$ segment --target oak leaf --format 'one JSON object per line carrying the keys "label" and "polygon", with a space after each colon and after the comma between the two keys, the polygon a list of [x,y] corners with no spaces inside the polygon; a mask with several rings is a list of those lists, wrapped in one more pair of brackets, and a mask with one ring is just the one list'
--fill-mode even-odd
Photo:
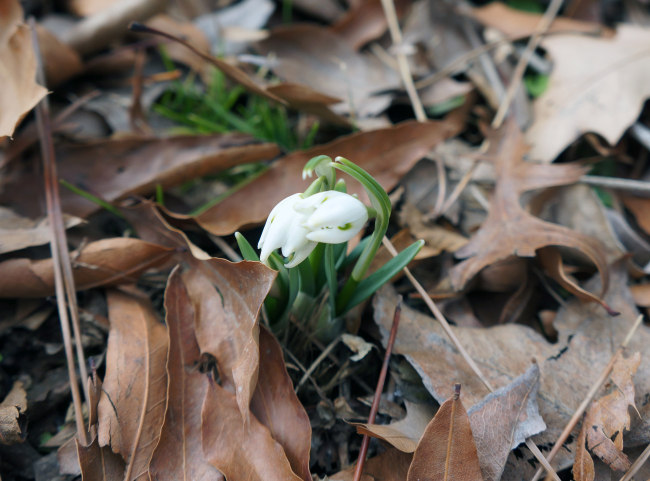
{"label": "oak leaf", "polygon": [[457,383],[453,396],[443,403],[433,419],[428,425],[414,453],[412,462],[408,472],[407,481],[432,481],[436,480],[483,481],[477,450],[472,433],[469,417],[460,398],[460,385]]}
{"label": "oak leaf", "polygon": [[127,464],[124,481],[132,481],[147,472],[152,454],[160,438],[166,406],[168,376],[165,368],[168,342],[167,329],[156,317],[148,297],[141,294],[130,295],[116,290],[110,290],[107,294],[109,317],[111,323],[106,360],[107,369],[98,410],[98,441],[100,447],[110,446],[113,452],[121,454]]}
{"label": "oak leaf", "polygon": [[514,120],[510,120],[498,131],[489,133],[490,147],[487,155],[495,165],[497,180],[490,204],[488,216],[478,231],[467,244],[456,251],[456,257],[464,260],[450,271],[451,284],[457,290],[463,289],[466,283],[484,268],[511,255],[523,257],[534,257],[537,249],[551,245],[571,247],[585,253],[595,263],[603,278],[603,294],[608,286],[608,270],[603,247],[600,242],[590,237],[562,226],[545,222],[529,213],[521,206],[520,198],[523,193],[533,190],[574,183],[586,172],[585,168],[577,164],[548,165],[523,161],[527,149],[520,131]]}
{"label": "oak leaf", "polygon": [[618,26],[614,38],[597,38],[576,34],[549,36],[543,40],[542,45],[554,62],[547,89],[533,104],[535,121],[526,132],[526,140],[532,147],[530,153],[531,158],[550,163],[567,147],[586,132],[594,132],[602,136],[613,146],[617,143],[625,131],[638,117],[645,101],[650,95],[650,59],[646,51],[650,36],[650,28],[623,24]]}

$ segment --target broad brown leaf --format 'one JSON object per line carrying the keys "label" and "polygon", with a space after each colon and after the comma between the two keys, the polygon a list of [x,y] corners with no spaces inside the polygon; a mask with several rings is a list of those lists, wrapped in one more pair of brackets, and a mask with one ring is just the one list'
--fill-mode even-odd
{"label": "broad brown leaf", "polygon": [[593,481],[595,477],[595,469],[593,460],[586,447],[586,438],[588,426],[585,422],[586,416],[583,416],[583,423],[577,440],[576,451],[576,455],[572,471],[575,481]]}
{"label": "broad brown leaf", "polygon": [[281,445],[274,441],[269,430],[258,421],[254,415],[250,415],[248,424],[243,424],[236,397],[215,383],[211,382],[207,391],[202,411],[202,439],[204,455],[209,462],[223,473],[228,481],[301,481],[301,478],[294,473]]}
{"label": "broad brown leaf", "polygon": [[[302,180],[302,170],[309,159],[318,155],[341,156],[348,158],[367,171],[389,192],[406,172],[438,143],[458,133],[463,127],[463,112],[455,112],[442,121],[430,121],[426,123],[406,122],[391,128],[352,134],[338,139],[328,144],[289,154],[271,165],[270,170],[217,205],[195,218],[203,228],[216,235],[230,234],[240,228],[263,222],[276,204],[286,197],[306,189],[312,179]],[[359,184],[346,175],[341,175],[346,180],[349,194],[358,194],[361,200],[368,203],[367,195]]]}
{"label": "broad brown leaf", "polygon": [[23,12],[19,0],[5,0],[0,7],[0,73],[0,82],[2,86],[0,93],[0,139],[12,135],[16,126],[23,117],[27,113],[47,94],[47,90],[35,82],[37,63],[33,46],[31,30],[23,22]]}
{"label": "broad brown leaf", "polygon": [[[103,199],[110,202],[135,194],[146,195],[153,193],[158,183],[165,189],[199,177],[218,172],[239,164],[271,159],[278,155],[279,149],[275,144],[261,143],[246,134],[229,133],[223,134],[169,137],[165,138],[143,137],[102,140],[85,144],[63,144],[57,148],[58,175],[70,183]],[[27,185],[43,185],[42,176],[30,172],[25,172],[14,178],[12,183],[7,186],[3,199],[18,212],[30,216],[37,216],[41,211],[41,198],[23,187]],[[84,217],[99,209],[98,205],[67,189],[61,188],[62,212]]]}
{"label": "broad brown leaf", "polygon": [[[583,304],[579,299],[573,299],[560,309],[554,321],[554,326],[558,333],[558,343],[551,344],[529,327],[513,324],[481,329],[451,327],[491,383],[497,388],[507,385],[528,368],[532,359],[537,360],[541,374],[541,385],[538,398],[540,412],[548,430],[531,438],[539,445],[552,445],[599,376],[616,348],[622,341],[638,315],[627,287],[627,273],[624,266],[617,264],[612,267],[612,287],[604,300],[622,314],[614,319],[596,304]],[[464,404],[471,407],[490,393],[449,341],[438,322],[403,305],[399,336],[395,342],[394,352],[405,356],[421,375],[426,388],[440,402],[450,395],[449,385],[455,381],[463,382],[462,400]],[[396,296],[390,287],[383,287],[374,298],[375,319],[381,330],[384,344],[388,337],[396,302]],[[521,446],[517,457],[511,454],[502,479],[530,479],[538,465],[530,452]],[[650,366],[642,363],[635,376],[636,404],[643,407],[644,401],[643,393],[650,392]],[[631,351],[640,351],[642,358],[650,357],[650,328],[641,325],[628,347]],[[573,460],[575,441],[579,433],[576,429],[566,446],[556,457],[557,469],[569,467]],[[643,422],[632,426],[636,446],[649,443],[648,414],[642,410]],[[601,288],[600,279],[596,277],[583,287],[593,293]]]}
{"label": "broad brown leaf", "polygon": [[562,226],[542,221],[526,211],[520,204],[520,197],[524,192],[554,186],[575,183],[587,170],[576,164],[549,165],[525,162],[523,156],[527,150],[520,131],[514,120],[509,120],[500,131],[490,134],[490,148],[488,154],[495,166],[497,179],[487,218],[469,243],[456,251],[456,257],[464,260],[450,271],[452,286],[458,291],[483,268],[509,256],[534,257],[536,250],[549,245],[556,245],[574,248],[588,255],[598,268],[603,278],[603,294],[608,287],[608,272],[603,245],[597,240]]}
{"label": "broad brown leaf", "polygon": [[257,384],[259,369],[259,329],[258,316],[262,303],[269,291],[277,273],[258,262],[245,261],[234,264],[226,260],[214,258],[202,261],[186,256],[191,268],[182,275],[197,315],[195,323],[197,340],[202,353],[208,353],[216,357],[223,386],[235,393],[242,416],[246,422],[249,416],[249,405]]}
{"label": "broad brown leaf", "polygon": [[166,320],[169,333],[169,352],[167,362],[167,370],[169,378],[168,403],[159,443],[153,454],[149,468],[152,481],[172,479],[189,479],[198,481],[223,480],[223,475],[205,460],[201,445],[201,409],[208,385],[207,376],[199,371],[199,364],[201,356],[194,329],[195,313],[188,293],[182,279],[180,267],[176,267],[170,276],[165,293]]}
{"label": "broad brown leaf", "polygon": [[454,395],[443,403],[433,419],[427,427],[415,451],[408,473],[407,481],[436,481],[440,480],[477,481],[482,481],[481,469],[468,415],[460,399],[460,385],[456,385]]}
{"label": "broad brown leaf", "polygon": [[[173,253],[173,249],[132,238],[119,237],[100,240],[87,245],[80,251],[70,252],[76,289],[80,291],[103,285],[108,286],[136,282],[140,275],[147,270],[160,265],[169,259]],[[34,298],[54,295],[54,276],[52,259],[36,260],[17,258],[0,262],[0,298]]]}
{"label": "broad brown leaf", "polygon": [[567,147],[585,133],[594,132],[602,136],[611,145],[615,145],[630,125],[637,119],[646,100],[650,95],[650,60],[646,51],[650,36],[650,28],[634,25],[620,24],[613,38],[598,38],[577,34],[556,35],[545,38],[541,44],[553,61],[554,66],[549,78],[548,88],[533,103],[534,121],[526,133],[526,140],[532,146],[530,154],[533,159],[550,163]]}
{"label": "broad brown leaf", "polygon": [[264,327],[260,326],[259,348],[260,354],[259,375],[257,385],[250,404],[251,411],[262,425],[267,427],[273,439],[282,446],[293,471],[304,481],[312,481],[309,469],[309,457],[311,445],[311,427],[309,418],[303,406],[294,392],[292,382],[287,372],[280,344],[270,332]]}
{"label": "broad brown leaf", "polygon": [[[409,453],[405,453],[389,446],[386,451],[377,456],[367,460],[364,465],[361,481],[405,481],[407,476],[409,467],[412,461],[413,455]],[[346,470],[340,472],[329,477],[329,481],[353,481],[356,465]]]}
{"label": "broad brown leaf", "polygon": [[107,369],[98,411],[99,422],[98,433],[99,446],[110,446],[113,452],[121,454],[127,463],[125,481],[132,481],[147,472],[152,454],[160,438],[166,406],[167,388],[167,373],[165,369],[168,343],[167,329],[156,317],[148,298],[141,295],[130,295],[114,289],[107,292],[109,318],[111,323],[106,360]]}
{"label": "broad brown leaf", "polygon": [[75,438],[70,441],[76,443],[77,453],[83,481],[123,481],[126,464],[120,455],[112,452],[110,446],[106,446],[100,447],[97,436],[95,437],[89,446],[85,447],[79,444],[78,440]]}

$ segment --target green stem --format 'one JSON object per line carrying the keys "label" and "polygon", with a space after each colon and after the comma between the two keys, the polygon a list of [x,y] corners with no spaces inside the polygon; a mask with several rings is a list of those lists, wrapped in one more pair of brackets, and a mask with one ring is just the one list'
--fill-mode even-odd
{"label": "green stem", "polygon": [[334,252],[334,244],[328,244],[325,246],[324,261],[324,265],[329,291],[329,302],[332,318],[336,317],[337,308],[336,299],[337,283],[337,279],[335,267]]}

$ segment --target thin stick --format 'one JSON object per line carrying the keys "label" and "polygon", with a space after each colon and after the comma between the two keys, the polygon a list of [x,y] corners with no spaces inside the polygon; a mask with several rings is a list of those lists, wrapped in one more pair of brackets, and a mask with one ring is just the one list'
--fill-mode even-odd
{"label": "thin stick", "polygon": [[[420,294],[431,311],[439,322],[462,356],[476,374],[490,391],[494,392],[494,388],[471,357],[453,331],[448,322],[426,291],[414,277],[408,268],[404,266],[403,270],[408,278],[416,289]],[[561,480],[550,465],[544,458],[531,440],[527,438],[526,443],[529,448],[551,475],[558,481]],[[384,245],[393,257],[397,256],[397,252],[388,238],[385,235],[382,241]],[[538,452],[540,456],[537,456]]]}
{"label": "thin stick", "polygon": [[389,30],[394,46],[398,48],[397,57],[399,70],[406,90],[414,110],[416,118],[419,122],[427,122],[427,117],[422,104],[415,87],[406,55],[401,50],[403,40],[397,17],[395,6],[393,0],[381,0],[384,11],[387,21]]}
{"label": "thin stick", "polygon": [[[290,350],[284,346],[281,346],[284,351],[291,359],[303,372],[307,373],[307,369],[304,366]],[[324,392],[316,382],[310,374],[309,379],[313,385],[318,394],[323,400],[327,398]]]}
{"label": "thin stick", "polygon": [[446,172],[444,162],[440,155],[435,155],[435,161],[437,169],[438,181],[438,193],[435,205],[432,213],[432,217],[438,217],[438,213],[442,211],[446,194]]}
{"label": "thin stick", "polygon": [[341,336],[339,336],[331,342],[321,353],[305,373],[299,382],[295,389],[295,393],[297,393],[301,387],[318,366],[329,354],[339,342],[341,340]]}
{"label": "thin stick", "polygon": [[[580,405],[575,412],[556,442],[546,459],[550,464],[566,440],[577,424],[599,390],[608,378],[616,361],[624,350],[642,321],[643,317],[641,314],[636,320],[623,342],[615,352],[607,365],[596,382],[592,387]],[[542,470],[539,468],[532,480],[532,481],[538,481],[542,474]]]}
{"label": "thin stick", "polygon": [[646,462],[650,456],[650,444],[644,450],[640,457],[639,457],[620,481],[631,481],[634,475],[642,466]]}
{"label": "thin stick", "polygon": [[[381,396],[384,386],[390,358],[395,341],[399,324],[401,313],[402,296],[400,294],[398,297],[392,325],[387,345],[384,359],[378,382],[376,388],[370,413],[368,419],[368,424],[374,424],[379,407]],[[369,436],[364,434],[358,459],[354,475],[354,481],[360,481],[367,454],[370,440]]]}
{"label": "thin stick", "polygon": [[[77,436],[84,446],[89,445],[83,419],[82,402],[76,375],[69,320],[64,289],[68,287],[68,279],[64,280],[62,269],[66,265],[62,260],[62,250],[65,246],[60,246],[61,240],[57,227],[64,225],[58,200],[58,184],[56,180],[56,170],[49,112],[48,98],[44,97],[36,106],[37,129],[39,134],[43,164],[47,212],[52,235],[50,243],[55,281],[55,291],[67,362],[75,413],[75,419],[77,427]],[[44,78],[41,58],[34,20],[30,18],[30,26],[32,30],[32,37],[38,65],[37,70],[37,77]],[[83,357],[83,348],[79,349],[81,340],[77,334],[77,351],[82,356],[78,356],[82,378],[84,382],[88,378]],[[74,295],[67,300],[70,304],[70,312],[74,314],[76,306],[76,299]],[[70,266],[69,253],[66,260]],[[65,231],[63,237],[65,243]]]}
{"label": "thin stick", "polygon": [[546,32],[555,18],[564,0],[552,0],[547,9],[544,15],[537,25],[534,32],[529,41],[525,50],[521,56],[517,64],[504,98],[501,103],[492,123],[493,129],[498,129],[502,124],[511,102],[520,86],[523,76],[531,57],[541,40],[542,34]]}
{"label": "thin stick", "polygon": [[447,211],[455,202],[458,198],[464,189],[470,181],[472,176],[480,164],[480,160],[476,159],[457,185],[455,187],[449,197],[445,202],[439,212],[437,212],[434,218],[442,217]]}
{"label": "thin stick", "polygon": [[650,182],[630,179],[611,177],[585,175],[580,178],[580,182],[585,184],[614,189],[628,191],[650,194]]}

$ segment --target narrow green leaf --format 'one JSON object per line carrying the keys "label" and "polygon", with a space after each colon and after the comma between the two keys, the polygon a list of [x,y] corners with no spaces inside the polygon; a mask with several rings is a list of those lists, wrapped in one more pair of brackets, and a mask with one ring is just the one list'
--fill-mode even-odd
{"label": "narrow green leaf", "polygon": [[341,265],[336,268],[338,269],[345,268],[357,259],[358,259],[368,243],[372,240],[372,236],[368,236],[363,238],[355,248],[350,253],[344,260]]}
{"label": "narrow green leaf", "polygon": [[371,275],[361,281],[358,285],[345,309],[347,311],[371,296],[384,284],[408,264],[417,254],[423,246],[424,241],[420,240],[411,245]]}
{"label": "narrow green leaf", "polygon": [[301,279],[301,283],[300,290],[310,296],[315,296],[315,283],[313,271],[309,261],[305,260],[296,266],[300,271]]}
{"label": "narrow green leaf", "polygon": [[114,206],[108,202],[93,195],[88,192],[81,189],[63,179],[60,179],[60,183],[65,187],[84,198],[96,204],[121,218],[125,218],[124,217],[121,212]]}
{"label": "narrow green leaf", "polygon": [[334,245],[330,244],[325,245],[324,265],[329,291],[329,303],[332,315],[333,317],[336,312],[337,275],[336,277],[334,254]]}
{"label": "narrow green leaf", "polygon": [[243,235],[239,231],[234,234],[243,258],[249,261],[260,261],[259,257],[254,249]]}

